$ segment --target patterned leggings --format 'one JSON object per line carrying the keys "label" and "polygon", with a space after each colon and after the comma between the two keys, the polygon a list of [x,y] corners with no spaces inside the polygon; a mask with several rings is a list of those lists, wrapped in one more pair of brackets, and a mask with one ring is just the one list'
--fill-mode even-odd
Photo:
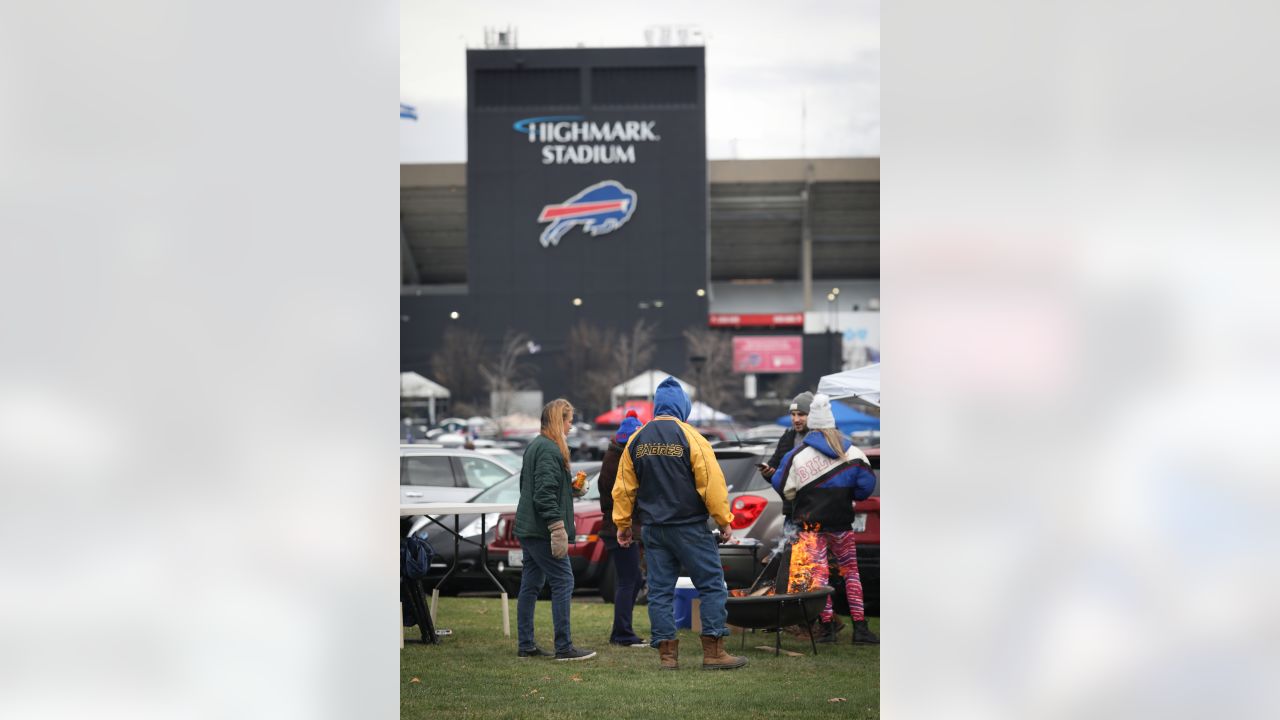
{"label": "patterned leggings", "polygon": [[[801,530],[798,535],[792,551],[788,592],[792,593],[827,584],[830,576],[827,558],[827,551],[829,546],[835,554],[845,582],[845,589],[851,616],[854,621],[865,620],[862,588],[856,558],[855,540],[853,531],[831,532]],[[823,622],[830,622],[833,617],[833,606],[829,596],[820,617]]]}

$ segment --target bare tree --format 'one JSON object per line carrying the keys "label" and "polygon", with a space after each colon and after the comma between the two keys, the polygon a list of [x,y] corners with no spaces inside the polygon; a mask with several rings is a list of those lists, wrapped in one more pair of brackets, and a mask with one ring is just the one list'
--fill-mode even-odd
{"label": "bare tree", "polygon": [[621,373],[615,365],[615,354],[619,335],[613,328],[601,328],[583,320],[571,328],[568,337],[566,351],[559,362],[566,374],[570,388],[566,397],[588,417],[610,410],[610,391],[620,380],[615,377]]}
{"label": "bare tree", "polygon": [[642,318],[636,321],[629,333],[625,333],[620,337],[615,349],[615,366],[618,370],[619,382],[627,380],[648,369],[656,351],[654,330],[656,326]]}
{"label": "bare tree", "polygon": [[531,369],[531,365],[520,360],[520,356],[530,354],[529,337],[523,333],[508,330],[505,334],[499,352],[493,361],[482,366],[480,370],[484,377],[492,397],[496,397],[497,406],[493,411],[500,417],[507,414],[511,392],[529,387],[527,377]]}
{"label": "bare tree", "polygon": [[683,333],[689,358],[702,358],[697,364],[691,362],[688,369],[697,387],[697,399],[716,409],[731,413],[739,412],[746,407],[742,397],[741,376],[733,373],[733,346],[730,336],[705,328],[689,328]]}
{"label": "bare tree", "polygon": [[481,371],[485,356],[483,339],[478,332],[452,327],[445,330],[440,346],[431,356],[431,370],[435,380],[450,390],[452,408],[458,413],[478,407],[485,389],[485,379]]}

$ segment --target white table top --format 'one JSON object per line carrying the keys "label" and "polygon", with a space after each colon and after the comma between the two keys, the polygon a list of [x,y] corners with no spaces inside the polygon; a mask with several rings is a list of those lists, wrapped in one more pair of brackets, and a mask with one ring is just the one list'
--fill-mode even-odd
{"label": "white table top", "polygon": [[438,515],[496,513],[515,513],[518,506],[514,503],[459,503],[436,502],[432,503],[401,504],[400,516],[427,515]]}

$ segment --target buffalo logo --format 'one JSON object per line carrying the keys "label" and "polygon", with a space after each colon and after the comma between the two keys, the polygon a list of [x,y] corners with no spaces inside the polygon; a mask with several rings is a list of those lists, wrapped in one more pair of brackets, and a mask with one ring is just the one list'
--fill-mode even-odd
{"label": "buffalo logo", "polygon": [[574,226],[581,225],[584,232],[597,236],[611,232],[619,228],[631,218],[637,202],[637,194],[614,180],[606,180],[587,187],[562,203],[544,206],[538,218],[538,222],[550,222],[540,236],[542,247],[558,245],[559,240]]}

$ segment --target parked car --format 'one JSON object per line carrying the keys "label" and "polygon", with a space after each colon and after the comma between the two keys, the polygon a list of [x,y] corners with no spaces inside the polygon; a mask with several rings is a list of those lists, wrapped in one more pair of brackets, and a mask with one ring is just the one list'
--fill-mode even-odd
{"label": "parked car", "polygon": [[466,502],[480,491],[506,478],[519,469],[519,465],[501,456],[491,456],[475,451],[458,448],[427,447],[416,445],[400,445],[400,470],[401,504],[431,502]]}
{"label": "parked car", "polygon": [[[741,556],[745,558],[741,564],[736,563],[731,570],[754,578],[774,541],[782,532],[781,501],[755,465],[765,460],[772,449],[764,446],[716,448],[716,456],[726,479],[730,507],[735,516],[730,530],[737,544],[721,555]],[[599,504],[598,475],[589,478],[589,493],[575,504],[575,525],[578,535],[570,540],[569,557],[574,571],[576,587],[597,588],[608,603],[613,600],[614,576],[606,550],[598,535],[602,520]],[[514,535],[514,515],[505,514],[499,518],[495,540],[490,544],[490,565],[510,588],[518,588],[522,555],[518,540]],[[748,550],[752,545],[758,546],[754,553]]]}
{"label": "parked car", "polygon": [[[480,513],[433,516],[447,526],[448,530],[433,523],[420,524],[421,515],[402,518],[402,531],[407,533],[417,526],[419,534],[426,536],[435,551],[426,580],[428,588],[434,588],[453,564],[454,552],[454,538],[449,530],[456,527],[462,539],[458,544],[458,563],[449,583],[441,591],[463,589],[493,589],[493,583],[481,569],[481,543],[486,544],[494,537],[497,514],[488,514],[484,523],[485,536],[480,538],[482,526]],[[519,472],[517,471],[471,497],[467,502],[480,503],[513,503],[519,500]]]}
{"label": "parked car", "polygon": [[855,538],[860,578],[863,590],[864,609],[867,615],[880,616],[880,482],[880,447],[863,449],[877,477],[877,485],[871,497],[855,503],[855,510],[859,512],[855,517]]}

